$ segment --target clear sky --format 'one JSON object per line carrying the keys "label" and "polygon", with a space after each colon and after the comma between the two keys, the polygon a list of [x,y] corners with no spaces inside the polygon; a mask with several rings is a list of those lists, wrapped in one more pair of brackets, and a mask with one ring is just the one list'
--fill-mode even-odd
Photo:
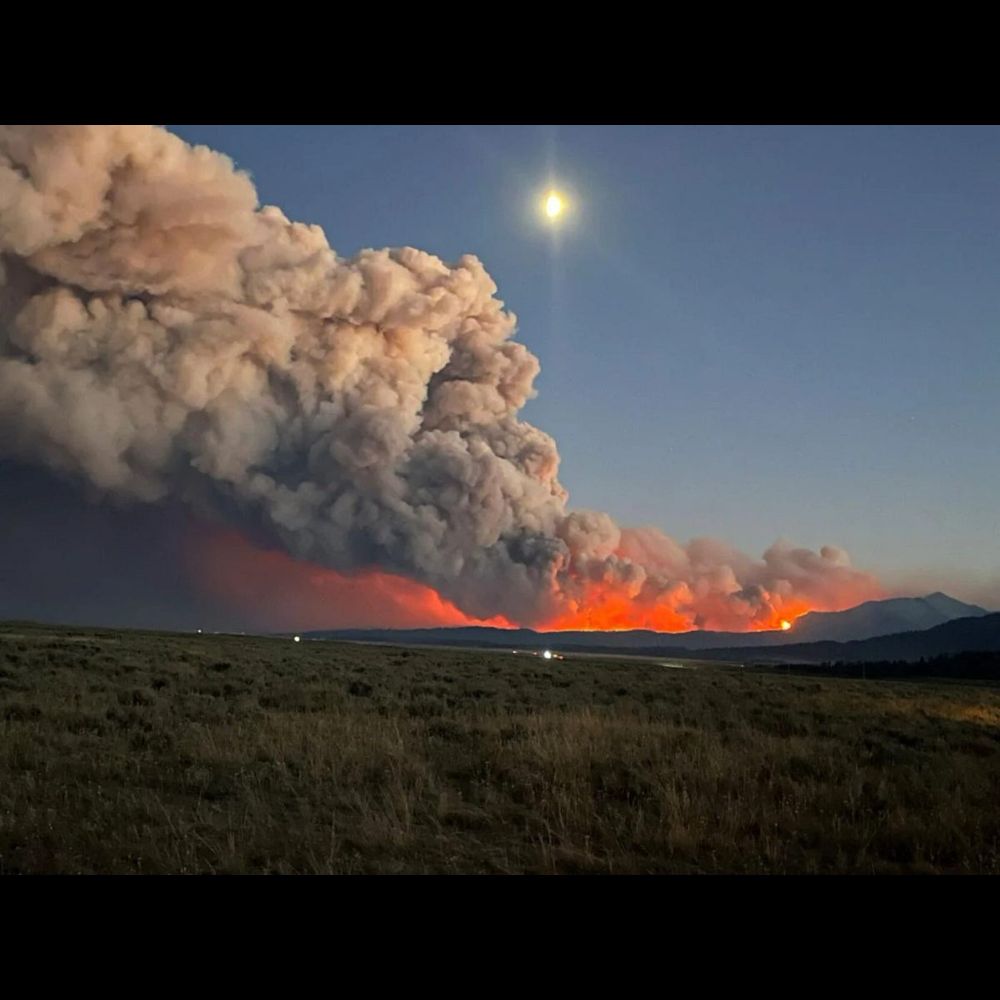
{"label": "clear sky", "polygon": [[[1000,580],[1000,127],[461,127],[167,126],[185,139],[223,151],[252,174],[263,202],[279,205],[292,219],[319,224],[342,256],[365,247],[412,245],[452,260],[465,252],[480,256],[519,321],[519,336],[542,361],[537,396],[524,414],[558,440],[572,505],[604,509],[626,524],[655,524],[682,541],[703,534],[720,536],[758,556],[779,535],[814,549],[827,542],[848,548],[855,564],[893,580],[921,570],[929,584],[983,599],[953,582]],[[556,245],[535,209],[550,176],[571,193],[574,210]]]}

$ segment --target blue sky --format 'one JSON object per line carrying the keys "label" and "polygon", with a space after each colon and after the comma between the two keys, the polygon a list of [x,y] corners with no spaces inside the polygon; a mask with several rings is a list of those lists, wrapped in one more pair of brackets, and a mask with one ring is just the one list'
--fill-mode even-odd
{"label": "blue sky", "polygon": [[[813,548],[829,542],[847,548],[856,564],[893,581],[921,571],[926,582],[975,598],[982,592],[959,584],[1000,579],[1000,128],[973,127],[460,127],[168,126],[183,138],[223,151],[252,174],[263,202],[279,205],[292,219],[320,224],[338,253],[409,243],[451,260],[466,252],[480,256],[519,321],[519,336],[542,361],[537,396],[524,415],[557,438],[572,505],[605,509],[626,524],[656,524],[680,540],[710,533],[758,555],[779,536]],[[556,241],[535,209],[550,176],[573,195],[574,212]]]}

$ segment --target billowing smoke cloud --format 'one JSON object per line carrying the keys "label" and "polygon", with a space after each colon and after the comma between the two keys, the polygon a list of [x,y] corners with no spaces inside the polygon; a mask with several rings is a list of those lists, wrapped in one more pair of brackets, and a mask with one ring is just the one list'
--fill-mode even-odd
{"label": "billowing smoke cloud", "polygon": [[293,557],[343,572],[376,568],[426,584],[467,615],[532,624],[761,628],[810,608],[843,606],[878,593],[874,579],[852,568],[844,551],[826,546],[819,554],[778,543],[758,562],[717,541],[702,538],[682,547],[656,529],[622,530],[604,513],[568,510],[554,440],[517,416],[532,392],[538,361],[514,336],[515,318],[495,296],[496,287],[476,257],[465,256],[452,266],[416,249],[367,250],[348,260],[337,256],[318,227],[291,222],[275,207],[259,208],[252,183],[227,157],[153,127],[0,126],[0,455],[41,464],[119,499],[146,502],[177,498],[238,528],[266,534]]}

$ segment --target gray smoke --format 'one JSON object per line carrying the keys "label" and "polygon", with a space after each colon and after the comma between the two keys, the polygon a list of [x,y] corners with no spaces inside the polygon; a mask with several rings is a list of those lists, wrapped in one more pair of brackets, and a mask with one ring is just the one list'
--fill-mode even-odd
{"label": "gray smoke", "polygon": [[169,496],[212,508],[235,525],[262,526],[294,556],[341,570],[374,565],[428,583],[471,615],[532,623],[575,614],[607,589],[638,607],[668,606],[695,623],[750,625],[800,597],[827,607],[876,592],[873,579],[851,568],[844,552],[828,547],[818,554],[778,544],[760,563],[707,538],[682,547],[654,529],[622,532],[605,513],[568,510],[553,438],[518,418],[538,371],[537,359],[513,338],[515,323],[478,258],[465,255],[452,266],[417,249],[367,250],[348,260],[336,256],[320,227],[290,222],[276,207],[258,207],[253,183],[227,157],[149,126],[0,126],[0,454],[40,464],[122,500],[154,502]]}

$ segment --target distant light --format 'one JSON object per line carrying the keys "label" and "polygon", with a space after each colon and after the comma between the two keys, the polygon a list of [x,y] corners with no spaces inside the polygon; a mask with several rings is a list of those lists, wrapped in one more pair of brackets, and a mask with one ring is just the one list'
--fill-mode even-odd
{"label": "distant light", "polygon": [[786,620],[780,620],[780,628],[785,631],[786,631],[792,628],[792,623]]}
{"label": "distant light", "polygon": [[295,635],[293,641],[297,643],[301,642],[301,637],[297,635]]}
{"label": "distant light", "polygon": [[554,223],[566,214],[569,206],[566,197],[558,191],[554,189],[550,189],[543,196],[541,200],[540,206],[542,213],[549,223]]}
{"label": "distant light", "polygon": [[547,659],[548,660],[552,659],[553,653],[549,650],[545,650],[543,653],[543,658]]}
{"label": "distant light", "polygon": [[202,629],[200,628],[196,630],[198,634],[202,634]]}

